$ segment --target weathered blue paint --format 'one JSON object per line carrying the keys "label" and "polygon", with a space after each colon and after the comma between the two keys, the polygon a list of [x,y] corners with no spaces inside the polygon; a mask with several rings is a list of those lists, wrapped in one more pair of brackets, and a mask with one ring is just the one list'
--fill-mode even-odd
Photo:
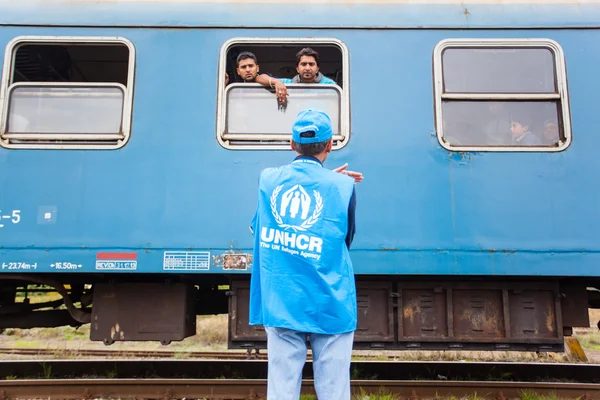
{"label": "weathered blue paint", "polygon": [[[357,274],[393,274],[531,276],[599,276],[600,208],[596,183],[600,168],[596,152],[600,83],[598,74],[600,31],[593,29],[486,30],[232,29],[158,29],[86,27],[40,27],[0,26],[0,48],[19,35],[123,36],[135,43],[137,54],[133,130],[130,142],[118,151],[0,150],[0,215],[21,209],[21,222],[0,228],[0,264],[14,262],[37,263],[37,272],[53,271],[49,264],[60,262],[81,264],[80,272],[94,272],[97,251],[137,252],[138,272],[161,272],[164,250],[206,250],[216,257],[230,250],[251,253],[252,239],[248,227],[256,202],[257,177],[263,168],[291,161],[291,151],[232,151],[222,148],[215,139],[217,60],[221,44],[233,37],[334,37],[344,41],[350,50],[352,139],[344,149],[333,152],[326,165],[332,168],[348,161],[352,169],[363,171],[366,181],[357,186],[357,232],[352,253]],[[534,37],[555,39],[566,53],[574,143],[561,153],[449,153],[439,145],[433,129],[432,50],[440,40],[453,37]],[[55,207],[55,223],[39,224],[38,213]],[[0,18],[16,23],[21,9],[6,17],[4,2]],[[219,262],[212,262],[210,270],[198,273],[222,273]],[[66,17],[49,15],[48,22],[69,22]],[[109,17],[103,5],[98,11],[99,21]],[[430,6],[427,16],[435,15],[438,6]],[[17,21],[32,22],[36,15]],[[78,14],[82,24],[92,22]],[[555,21],[570,11],[554,15]],[[123,22],[123,16],[115,16],[115,22]]]}
{"label": "weathered blue paint", "polygon": [[13,1],[1,0],[0,5],[0,24],[29,25],[126,26],[201,27],[284,27],[359,28],[401,28],[420,27],[431,28],[550,27],[571,27],[596,26],[600,20],[600,3],[569,1],[559,4],[541,4],[534,2],[522,4],[501,4],[487,1],[482,4],[470,4],[457,1],[453,4],[433,4],[429,2],[404,4],[333,4],[293,2],[270,3],[235,1],[202,2],[154,1],[143,2],[118,1],[26,0]]}
{"label": "weathered blue paint", "polygon": [[[596,251],[501,251],[479,250],[475,251],[455,250],[410,249],[384,250],[378,249],[368,250],[352,250],[353,263],[360,274],[379,275],[420,275],[495,276],[499,277],[516,276],[522,277],[537,276],[597,277],[600,254]],[[5,249],[0,252],[0,272],[5,273],[42,273],[52,272],[75,273],[154,273],[179,274],[183,271],[163,270],[163,250],[189,251],[185,249],[170,248],[166,249],[118,249],[114,251],[137,251],[137,270],[98,270],[96,266],[98,249],[50,248],[46,249]],[[210,251],[212,256],[210,270],[195,271],[191,273],[211,273],[244,274],[251,270],[243,271],[223,269],[221,256],[228,251],[223,249],[193,249],[197,251]]]}

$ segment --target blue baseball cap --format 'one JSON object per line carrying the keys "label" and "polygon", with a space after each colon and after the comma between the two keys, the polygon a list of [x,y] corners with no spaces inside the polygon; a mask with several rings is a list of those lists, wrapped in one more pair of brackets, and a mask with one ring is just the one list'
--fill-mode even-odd
{"label": "blue baseball cap", "polygon": [[[318,110],[307,109],[300,112],[297,116],[292,129],[292,140],[297,143],[302,144],[318,143],[326,141],[332,138],[333,134],[332,126],[330,118],[326,113]],[[314,135],[300,135],[307,132],[314,132]]]}

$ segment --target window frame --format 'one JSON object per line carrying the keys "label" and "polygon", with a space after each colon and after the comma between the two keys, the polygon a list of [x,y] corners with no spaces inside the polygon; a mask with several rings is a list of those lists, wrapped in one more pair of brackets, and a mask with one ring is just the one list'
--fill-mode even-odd
{"label": "window frame", "polygon": [[[572,141],[572,137],[565,58],[561,46],[554,40],[541,38],[523,39],[511,39],[458,38],[454,39],[444,39],[437,44],[433,53],[434,95],[435,129],[438,141],[444,149],[454,152],[472,152],[476,151],[493,152],[560,152],[569,147]],[[464,100],[479,101],[483,100],[496,101],[535,101],[539,100],[558,101],[560,106],[559,121],[562,121],[564,138],[564,142],[555,147],[534,146],[486,146],[482,145],[468,146],[455,146],[446,141],[444,137],[443,126],[442,103],[448,100]],[[554,94],[544,93],[445,93],[444,89],[442,56],[445,50],[450,48],[472,49],[483,48],[505,48],[509,49],[530,48],[543,48],[552,52],[554,59],[556,90]]]}
{"label": "window frame", "polygon": [[[68,150],[89,149],[101,149],[112,150],[121,148],[129,141],[131,133],[135,71],[135,47],[131,41],[123,37],[85,36],[18,36],[10,41],[6,46],[3,66],[2,81],[0,88],[0,146],[9,149],[64,149]],[[76,134],[12,134],[8,132],[10,101],[10,93],[16,88],[25,86],[38,87],[48,86],[61,87],[102,87],[119,88],[124,92],[121,128],[122,135],[105,135],[80,133]],[[12,82],[15,64],[16,54],[21,45],[44,45],[103,45],[118,44],[127,46],[129,52],[127,76],[127,86],[114,82]],[[59,141],[56,143],[40,143],[36,142],[28,143],[11,143],[10,139],[24,141],[29,140],[38,140]],[[74,141],[80,141],[83,143],[60,143],[65,140]],[[102,145],[101,140],[112,141]],[[85,143],[86,140],[96,140],[92,143]]]}
{"label": "window frame", "polygon": [[[342,79],[342,87],[335,85],[341,93],[340,98],[340,127],[341,135],[334,137],[333,150],[339,150],[346,146],[350,140],[350,98],[349,84],[350,80],[349,63],[349,51],[344,42],[335,38],[297,38],[236,37],[228,40],[221,46],[218,65],[217,82],[217,110],[216,139],[221,146],[230,150],[290,150],[289,142],[278,144],[260,144],[260,140],[271,140],[275,135],[252,135],[252,140],[258,144],[232,144],[229,140],[236,140],[230,137],[226,139],[223,137],[231,135],[226,132],[227,108],[227,92],[229,86],[225,86],[225,76],[228,50],[235,45],[269,45],[273,46],[278,44],[287,45],[328,45],[337,47],[341,53],[343,74]],[[241,140],[246,140],[247,135],[239,134]],[[291,138],[291,126],[290,128],[290,140]]]}
{"label": "window frame", "polygon": [[[290,140],[291,130],[289,134],[269,134],[235,133],[222,133],[222,139],[226,141],[232,140],[249,141],[273,140],[282,141]],[[230,90],[238,88],[249,88],[254,87],[261,90],[265,90],[263,85],[255,83],[231,83],[225,89],[225,103],[227,103],[228,94]],[[336,84],[316,85],[315,90],[325,89],[337,92],[339,97],[338,105],[338,109],[341,109],[341,105],[343,94],[343,89]],[[309,88],[315,84],[300,83],[302,84],[294,84],[291,88]],[[333,140],[343,141],[344,139],[343,135],[337,135],[333,134]],[[230,146],[238,147],[244,145],[230,144]],[[271,147],[277,146],[280,144],[265,145]],[[225,126],[227,126],[227,115],[225,115]],[[340,120],[340,131],[342,130],[341,125],[342,125]],[[250,145],[253,148],[257,146]],[[288,145],[285,149],[289,149]]]}

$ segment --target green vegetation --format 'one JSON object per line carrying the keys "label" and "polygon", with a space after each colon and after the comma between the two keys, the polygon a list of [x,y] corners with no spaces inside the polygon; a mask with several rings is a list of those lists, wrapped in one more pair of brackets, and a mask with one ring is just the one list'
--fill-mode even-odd
{"label": "green vegetation", "polygon": [[595,332],[597,333],[578,334],[577,337],[578,340],[584,350],[591,350],[600,351],[600,332]]}
{"label": "green vegetation", "polygon": [[46,379],[51,379],[52,377],[52,366],[42,362],[41,364],[43,371],[43,378]]}
{"label": "green vegetation", "polygon": [[361,387],[360,394],[354,395],[351,400],[395,400],[398,398],[390,392],[380,387],[376,393],[366,393]]}
{"label": "green vegetation", "polygon": [[118,374],[117,368],[116,366],[111,370],[107,371],[106,377],[110,379],[117,378]]}
{"label": "green vegetation", "polygon": [[[43,303],[61,299],[62,297],[57,292],[53,291],[36,292],[35,290],[55,290],[49,286],[39,285],[29,285],[27,291],[20,289],[16,292],[15,299],[16,302],[23,302],[26,297],[31,304],[39,303]],[[70,289],[67,285],[66,289]]]}
{"label": "green vegetation", "polygon": [[476,393],[472,395],[469,395],[467,398],[467,400],[485,400],[485,397],[481,397],[477,395],[477,393]]}
{"label": "green vegetation", "polygon": [[[90,323],[77,327],[66,326],[55,328],[5,329],[1,336],[5,336],[4,346],[9,345],[16,348],[56,348],[58,353],[76,353],[77,349],[85,345],[86,348],[92,348],[96,345],[103,349],[107,348],[99,342],[90,342]],[[141,350],[169,350],[182,351],[182,355],[178,353],[177,358],[186,358],[185,351],[225,351],[227,344],[227,315],[210,315],[208,316],[197,316],[196,335],[179,342],[174,342],[168,346],[162,346],[158,342],[116,343],[110,347],[115,350],[137,349]]]}
{"label": "green vegetation", "polygon": [[524,391],[521,396],[521,400],[561,400],[558,396],[554,394],[547,396],[542,396],[530,391]]}

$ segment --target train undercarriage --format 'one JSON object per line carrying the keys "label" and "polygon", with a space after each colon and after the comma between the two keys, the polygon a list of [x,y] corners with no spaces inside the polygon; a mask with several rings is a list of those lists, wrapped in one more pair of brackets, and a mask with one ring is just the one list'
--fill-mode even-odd
{"label": "train undercarriage", "polygon": [[[495,279],[488,277],[453,278],[445,277],[378,276],[357,276],[358,324],[355,334],[355,348],[379,350],[464,350],[563,351],[564,337],[572,335],[574,327],[590,327],[588,308],[600,308],[600,282],[577,279],[545,278]],[[171,276],[168,280],[152,275],[136,275],[131,277],[99,275],[56,275],[10,274],[0,278],[0,329],[90,325],[90,339],[109,345],[117,341],[159,341],[165,345],[196,334],[196,315],[229,314],[229,348],[261,349],[266,347],[266,337],[263,327],[248,325],[249,277],[241,275],[189,275]],[[50,291],[56,298],[38,303],[34,297]]]}

